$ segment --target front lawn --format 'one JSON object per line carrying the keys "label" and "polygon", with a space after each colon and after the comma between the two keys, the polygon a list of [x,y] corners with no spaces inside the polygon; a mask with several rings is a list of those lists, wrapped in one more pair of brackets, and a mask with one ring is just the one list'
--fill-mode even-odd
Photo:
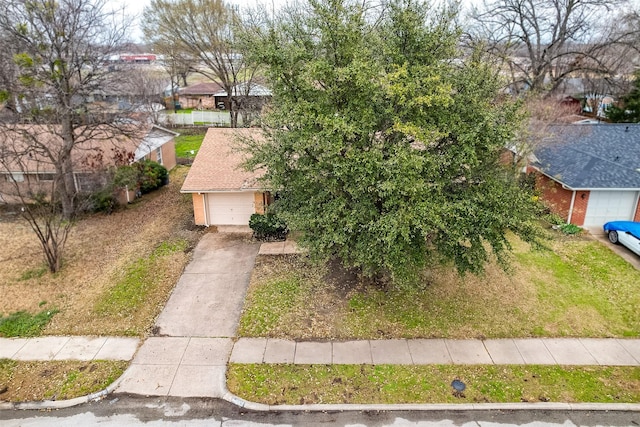
{"label": "front lawn", "polygon": [[179,166],[171,172],[169,185],[146,195],[131,205],[110,215],[102,214],[90,215],[78,221],[70,234],[63,260],[63,268],[56,274],[48,273],[35,235],[19,217],[6,212],[0,215],[0,245],[3,249],[0,258],[0,336],[55,335],[128,335],[143,336],[149,333],[155,318],[162,309],[190,256],[189,250],[196,244],[201,235],[201,230],[194,226],[190,198],[178,192],[189,168]]}
{"label": "front lawn", "polygon": [[[231,364],[228,373],[228,386],[231,392],[251,401],[274,405],[283,404],[309,404],[376,403],[396,404],[405,403],[459,403],[550,402],[586,402],[635,403],[640,401],[640,367],[568,367],[546,366],[477,366],[431,365],[427,366],[359,365],[249,365]],[[467,384],[463,396],[454,396],[451,381],[458,378]]]}
{"label": "front lawn", "polygon": [[506,273],[495,264],[489,265],[484,275],[460,277],[451,268],[436,266],[426,272],[421,286],[413,289],[382,289],[375,285],[367,285],[337,266],[310,267],[304,260],[294,256],[262,256],[258,258],[240,324],[239,336],[274,337],[293,339],[371,339],[394,338],[494,338],[539,336],[552,337],[640,337],[640,273],[600,242],[584,237],[565,238],[557,235],[550,243],[553,251],[532,251],[522,242],[514,242],[515,252],[511,270]]}

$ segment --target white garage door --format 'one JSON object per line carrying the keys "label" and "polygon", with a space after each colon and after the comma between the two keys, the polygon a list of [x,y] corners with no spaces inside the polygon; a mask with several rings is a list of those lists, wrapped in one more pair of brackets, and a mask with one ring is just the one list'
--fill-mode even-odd
{"label": "white garage door", "polygon": [[254,199],[254,192],[238,192],[236,193],[211,193],[207,194],[207,206],[209,217],[209,225],[248,225],[250,217],[255,212]]}
{"label": "white garage door", "polygon": [[589,196],[588,205],[585,217],[585,226],[601,226],[608,221],[619,220],[632,220],[637,200],[637,192],[633,191],[591,191]]}

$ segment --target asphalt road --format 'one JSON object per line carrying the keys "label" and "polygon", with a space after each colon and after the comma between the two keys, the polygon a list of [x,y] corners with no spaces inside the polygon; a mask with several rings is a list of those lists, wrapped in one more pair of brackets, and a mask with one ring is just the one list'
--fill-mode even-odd
{"label": "asphalt road", "polygon": [[425,412],[412,411],[390,412],[257,412],[247,411],[218,399],[170,398],[148,398],[123,395],[119,397],[58,411],[0,411],[0,423],[1,427],[80,426],[222,426],[226,427],[237,426],[408,426],[480,426],[484,427],[521,426],[640,426],[640,412],[553,411],[528,410],[524,411],[447,411]]}

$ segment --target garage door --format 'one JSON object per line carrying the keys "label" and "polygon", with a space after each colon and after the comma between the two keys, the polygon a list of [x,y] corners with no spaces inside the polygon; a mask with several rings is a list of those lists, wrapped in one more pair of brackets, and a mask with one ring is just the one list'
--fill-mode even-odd
{"label": "garage door", "polygon": [[591,191],[589,197],[587,209],[585,217],[585,226],[601,226],[608,221],[617,220],[632,220],[637,200],[637,192],[633,191]]}
{"label": "garage door", "polygon": [[207,194],[207,206],[210,225],[248,225],[250,217],[255,212],[254,201],[254,192],[239,192],[237,193],[211,193]]}

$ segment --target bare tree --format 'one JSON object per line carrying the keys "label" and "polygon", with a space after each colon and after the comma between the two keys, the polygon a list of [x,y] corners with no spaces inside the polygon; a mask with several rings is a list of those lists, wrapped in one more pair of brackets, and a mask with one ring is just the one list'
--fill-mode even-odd
{"label": "bare tree", "polygon": [[626,7],[631,3],[627,0],[485,0],[482,7],[474,9],[471,14],[472,20],[471,39],[476,43],[483,43],[498,63],[502,72],[508,76],[511,91],[518,93],[524,89],[540,92],[554,91],[566,78],[579,72],[593,76],[610,77],[618,72],[620,66],[629,63],[629,54],[635,47],[630,41],[640,33],[640,28],[633,26],[621,26],[617,24],[628,14]]}
{"label": "bare tree", "polygon": [[13,186],[13,201],[21,204],[24,216],[39,239],[51,271],[57,271],[61,264],[61,253],[72,222],[80,207],[80,185],[73,169],[78,167],[77,158],[99,160],[104,153],[99,146],[101,141],[105,143],[104,151],[108,151],[107,141],[120,141],[117,136],[127,132],[134,133],[113,111],[106,111],[91,100],[95,93],[117,83],[119,72],[110,70],[105,62],[125,40],[128,21],[121,11],[111,9],[104,0],[6,0],[0,15],[0,34],[3,40],[1,50],[5,55],[0,60],[1,93],[13,110],[13,115],[0,122],[0,166],[5,184],[2,191]]}
{"label": "bare tree", "polygon": [[226,92],[227,103],[230,107],[231,127],[237,127],[239,109],[233,98],[237,85],[252,78],[253,72],[248,65],[245,57],[239,49],[239,45],[236,41],[236,29],[241,23],[239,12],[221,0],[152,0],[149,6],[144,10],[143,30],[147,41],[161,50],[168,48],[197,60],[195,71],[214,81],[219,82]]}
{"label": "bare tree", "polygon": [[[50,160],[55,169],[56,196],[62,207],[62,214],[65,219],[71,219],[75,212],[75,197],[77,193],[73,175],[72,152],[77,145],[94,137],[96,128],[104,125],[105,121],[112,125],[113,117],[95,113],[86,108],[87,99],[108,80],[114,80],[104,62],[124,39],[126,24],[117,13],[106,8],[106,0],[12,0],[5,3],[5,8],[0,18],[0,31],[4,32],[19,53],[14,56],[18,77],[11,82],[12,88],[10,92],[21,100],[17,120],[27,123],[47,126],[49,132],[58,136],[64,143],[55,150],[36,138],[28,138],[32,144]],[[23,133],[29,137],[28,126]]]}

